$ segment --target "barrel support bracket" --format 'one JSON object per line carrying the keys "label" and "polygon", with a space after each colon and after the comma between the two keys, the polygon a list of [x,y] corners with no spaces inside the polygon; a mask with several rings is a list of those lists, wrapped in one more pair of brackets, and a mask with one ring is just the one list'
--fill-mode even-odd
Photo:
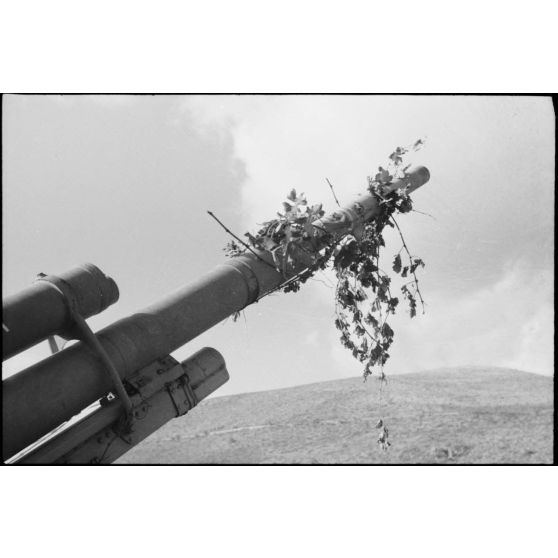
{"label": "barrel support bracket", "polygon": [[70,284],[59,277],[49,275],[39,274],[38,279],[48,283],[61,294],[68,308],[73,327],[71,333],[73,337],[82,341],[94,351],[99,357],[104,365],[110,380],[125,410],[127,415],[131,415],[133,406],[124,386],[119,374],[105,350],[83,317],[78,310],[78,305],[76,297]]}
{"label": "barrel support bracket", "polygon": [[187,374],[185,374],[173,383],[167,383],[166,390],[171,399],[176,413],[176,417],[183,415],[196,406],[199,402],[191,385]]}

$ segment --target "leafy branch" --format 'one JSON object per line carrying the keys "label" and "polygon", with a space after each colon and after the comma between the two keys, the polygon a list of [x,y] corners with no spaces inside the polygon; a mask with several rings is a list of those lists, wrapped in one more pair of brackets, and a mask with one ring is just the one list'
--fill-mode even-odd
{"label": "leafy branch", "polygon": [[[416,273],[419,267],[424,268],[424,260],[412,255],[394,215],[414,211],[406,186],[394,190],[391,186],[395,179],[401,179],[404,185],[410,165],[403,165],[405,154],[422,147],[423,141],[419,140],[411,146],[398,148],[390,155],[386,168],[380,167],[374,177],[368,177],[368,189],[377,202],[379,211],[373,220],[360,223],[349,232],[334,235],[316,223],[324,214],[321,204],[309,206],[304,195],[292,190],[283,203],[283,212],[277,213],[277,218],[264,223],[256,235],[246,233],[249,242],[244,242],[230,232],[212,213],[208,212],[237,242],[231,241],[225,250],[230,257],[238,256],[247,250],[263,261],[255,250],[269,252],[275,268],[286,279],[273,291],[296,292],[314,274],[330,265],[335,271],[337,282],[335,293],[335,326],[340,332],[340,341],[364,367],[363,374],[364,380],[378,368],[381,385],[387,381],[383,368],[390,356],[389,352],[394,338],[394,332],[389,324],[390,317],[395,314],[400,300],[391,293],[391,278],[379,265],[381,250],[385,245],[383,231],[386,226],[397,229],[402,245],[392,262],[392,271],[403,278],[413,278],[401,286],[401,292],[408,305],[411,318],[416,316],[417,296],[424,314],[425,305]],[[383,449],[389,448],[388,431],[381,419],[377,426],[379,430],[378,442]],[[338,206],[340,205],[331,182],[326,178]],[[336,211],[331,218],[341,220],[344,213]],[[353,208],[358,214],[362,214],[362,206],[355,204]],[[302,267],[302,271],[293,275],[293,271]],[[403,251],[406,259],[404,265],[401,255]]]}

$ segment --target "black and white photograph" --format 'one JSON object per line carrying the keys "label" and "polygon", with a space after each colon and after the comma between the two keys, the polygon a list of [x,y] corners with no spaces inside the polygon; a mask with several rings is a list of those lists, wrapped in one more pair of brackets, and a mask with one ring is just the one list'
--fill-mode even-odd
{"label": "black and white photograph", "polygon": [[550,96],[262,95],[6,95],[3,100],[3,282],[3,459],[13,464],[545,464],[553,460],[554,106]]}
{"label": "black and white photograph", "polygon": [[555,310],[556,56],[558,45],[552,3],[450,2],[296,1],[81,0],[2,2],[0,34],[2,233],[2,450],[0,519],[3,555],[69,558],[191,556],[197,558],[524,557],[553,555],[557,491],[554,399]]}

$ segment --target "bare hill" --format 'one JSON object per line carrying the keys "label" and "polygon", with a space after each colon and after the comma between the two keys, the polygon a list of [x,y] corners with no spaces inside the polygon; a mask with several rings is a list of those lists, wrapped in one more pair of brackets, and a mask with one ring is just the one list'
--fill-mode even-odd
{"label": "bare hill", "polygon": [[383,417],[389,429],[392,446],[386,453],[377,446],[378,395],[379,381],[371,379],[364,384],[361,377],[317,383],[285,389],[214,398],[203,402],[188,415],[172,421],[120,459],[117,463],[284,463],[551,463],[553,458],[553,378],[508,369],[475,367],[465,367],[391,376],[383,393]]}

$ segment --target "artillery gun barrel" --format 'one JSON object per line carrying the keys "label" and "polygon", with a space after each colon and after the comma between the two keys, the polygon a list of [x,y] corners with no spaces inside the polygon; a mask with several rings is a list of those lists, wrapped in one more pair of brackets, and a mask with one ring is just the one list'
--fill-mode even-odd
{"label": "artillery gun barrel", "polygon": [[[277,270],[269,253],[261,251],[258,256],[248,253],[231,260],[138,313],[118,321],[97,333],[97,337],[123,380],[163,355],[167,355],[237,311],[241,310],[304,269],[304,263],[289,267],[287,277]],[[101,361],[87,346],[80,342],[4,380],[3,385],[3,458],[7,459],[52,430],[110,391],[111,386]],[[346,234],[364,220],[371,220],[380,212],[376,197],[369,193],[361,195],[351,204],[318,222],[328,232],[338,235]],[[405,188],[410,192],[425,184],[431,178],[426,167],[417,167],[403,180],[395,180],[387,191]]]}
{"label": "artillery gun barrel", "polygon": [[85,318],[98,314],[117,301],[119,294],[116,283],[93,264],[85,264],[75,267],[57,276],[43,275],[29,287],[13,295],[3,298],[3,361],[55,334],[63,335],[72,323],[69,308],[62,293],[56,285],[63,284],[73,293],[77,311]]}

